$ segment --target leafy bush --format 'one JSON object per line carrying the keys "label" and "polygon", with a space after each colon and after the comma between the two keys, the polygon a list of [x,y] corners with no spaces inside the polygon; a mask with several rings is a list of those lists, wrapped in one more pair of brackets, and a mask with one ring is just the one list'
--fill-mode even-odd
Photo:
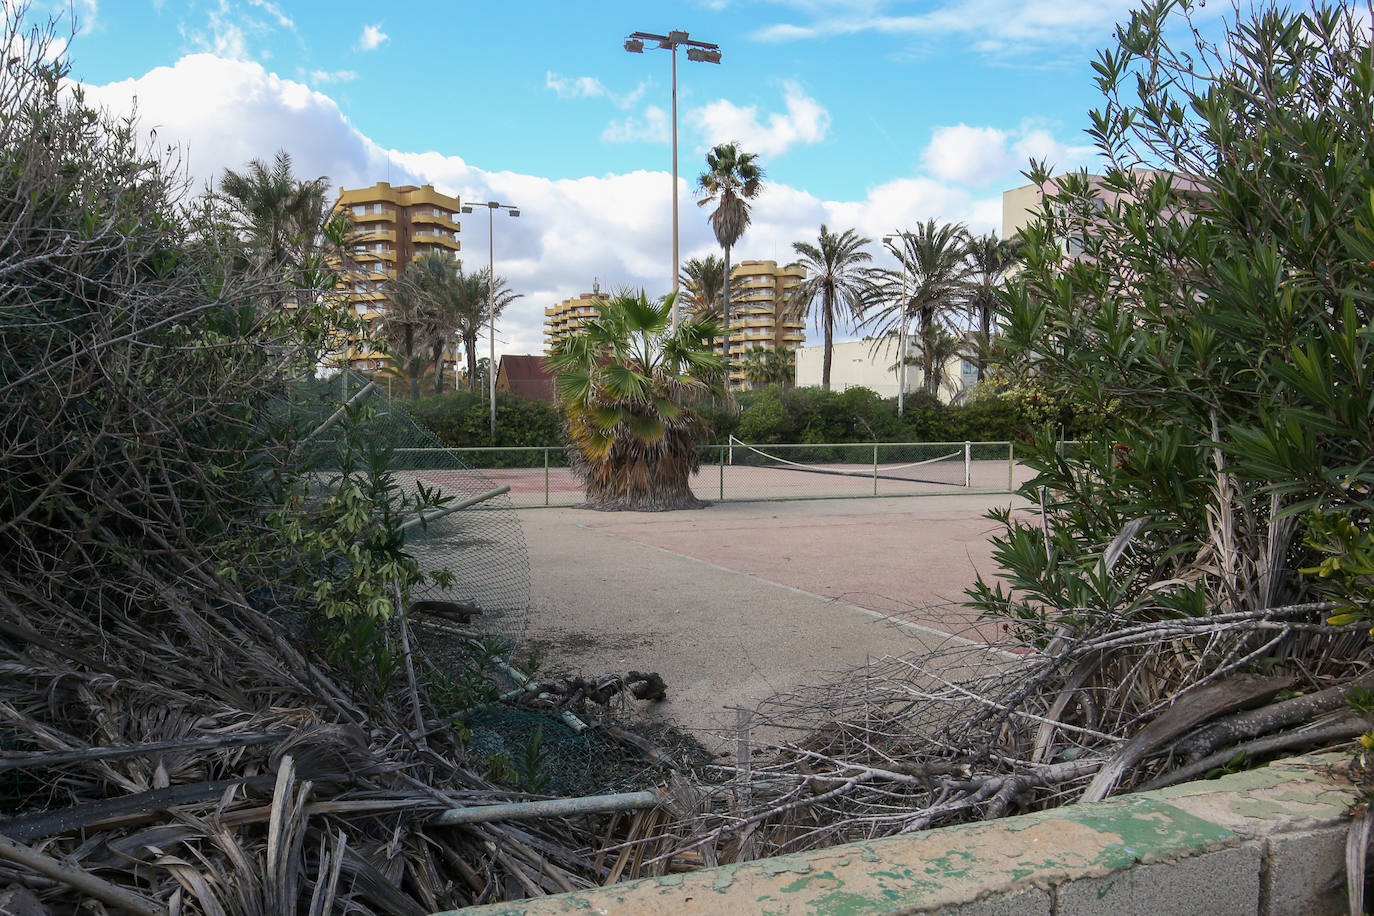
{"label": "leafy bush", "polygon": [[[1047,436],[1036,437],[1027,497],[1045,500],[1045,518],[1032,524],[1010,520],[996,550],[1007,587],[980,582],[971,594],[984,610],[1018,615],[1040,633],[1132,618],[1257,610],[1328,595],[1369,612],[1370,577],[1338,575],[1342,557],[1361,570],[1374,504],[1374,310],[1369,293],[1374,252],[1374,70],[1370,69],[1368,29],[1345,7],[1292,11],[1265,9],[1230,24],[1227,43],[1173,49],[1164,37],[1192,10],[1187,2],[1156,2],[1137,15],[1095,64],[1106,105],[1092,115],[1092,136],[1111,167],[1100,180],[1079,173],[1053,181],[1042,166],[1031,177],[1048,190],[1038,220],[1026,230],[1026,268],[1004,297],[1006,375],[1052,403],[1084,403],[1099,419],[1087,444],[1065,453]],[[1073,261],[1062,254],[1070,241],[1084,249]]]}

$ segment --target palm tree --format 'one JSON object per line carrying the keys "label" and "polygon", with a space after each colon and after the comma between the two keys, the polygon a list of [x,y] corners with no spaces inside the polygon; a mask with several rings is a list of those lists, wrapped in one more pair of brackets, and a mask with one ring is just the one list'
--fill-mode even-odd
{"label": "palm tree", "polygon": [[387,306],[380,325],[385,349],[395,372],[410,382],[410,400],[419,400],[420,377],[425,368],[429,341],[435,333],[436,317],[432,306],[420,285],[403,276],[391,279],[386,286]]}
{"label": "palm tree", "polygon": [[901,244],[898,253],[905,271],[906,298],[897,292],[903,281],[900,272],[886,270],[874,284],[873,302],[888,303],[872,311],[866,320],[876,323],[882,333],[894,333],[913,316],[918,320],[917,341],[922,350],[923,390],[932,395],[937,393],[940,382],[940,374],[935,363],[938,348],[929,344],[937,339],[936,331],[942,321],[957,305],[969,268],[965,260],[966,228],[961,224],[938,224],[932,219],[909,232],[900,233]]}
{"label": "palm tree", "polygon": [[651,303],[643,292],[636,296],[620,295],[598,306],[599,315],[586,323],[579,333],[556,343],[547,361],[556,376],[555,389],[562,405],[574,469],[584,483],[589,507],[653,511],[703,506],[690,491],[690,478],[700,465],[698,446],[706,440],[710,430],[698,414],[684,403],[689,396],[724,395],[724,360],[711,350],[711,341],[720,331],[714,322],[690,317],[671,332],[672,296]]}
{"label": "palm tree", "polygon": [[325,200],[329,184],[326,176],[304,181],[294,178],[290,154],[279,149],[271,167],[259,159],[253,159],[243,171],[226,170],[220,182],[218,196],[230,206],[235,227],[248,245],[254,261],[259,268],[278,271],[300,266],[306,255],[318,245],[321,232],[329,213]]}
{"label": "palm tree", "polygon": [[[456,334],[462,342],[465,354],[469,387],[471,391],[477,392],[479,382],[477,343],[478,337],[487,331],[491,317],[488,305],[488,270],[484,268],[474,273],[459,273],[459,288],[454,297],[452,317]],[[508,288],[506,279],[498,275],[494,279],[491,290],[495,305],[495,317],[499,318],[506,307],[523,295]]]}
{"label": "palm tree", "polygon": [[481,277],[470,277],[464,274],[461,261],[442,252],[430,250],[406,267],[402,281],[407,287],[410,295],[421,302],[429,320],[427,345],[433,367],[435,394],[442,394],[443,356],[445,350],[455,346],[460,340],[460,332],[469,301],[474,299],[484,305],[487,287]]}
{"label": "palm tree", "polygon": [[966,248],[970,269],[966,292],[970,316],[977,319],[977,336],[975,358],[977,365],[977,378],[981,383],[985,378],[987,353],[991,340],[993,314],[996,308],[998,290],[1005,282],[1011,269],[1016,263],[1022,246],[1019,237],[999,241],[994,232],[969,239]]}
{"label": "palm tree", "polygon": [[796,314],[808,316],[819,301],[820,319],[824,340],[822,375],[822,387],[829,391],[833,351],[833,339],[838,310],[843,309],[843,317],[852,323],[862,317],[871,287],[869,270],[862,266],[871,261],[871,255],[863,248],[872,241],[847,228],[840,235],[832,234],[823,223],[816,246],[807,242],[793,242],[794,251],[802,257],[790,266],[800,266],[806,269],[807,278],[790,291],[790,303],[796,308]]}
{"label": "palm tree", "polygon": [[[710,217],[712,229],[724,253],[724,277],[730,277],[730,250],[743,234],[750,222],[749,201],[757,197],[762,189],[763,170],[756,162],[757,154],[741,152],[733,142],[716,146],[706,154],[707,170],[698,177],[699,206],[717,205]],[[721,324],[722,352],[725,358],[729,357],[730,290],[728,282],[722,292]]]}
{"label": "palm tree", "polygon": [[[687,261],[680,272],[680,283],[688,300],[683,303],[696,317],[716,319],[721,315],[724,296],[725,278],[724,260],[712,254],[703,259],[694,258]],[[732,298],[737,289],[738,283],[732,278],[731,288]]]}
{"label": "palm tree", "polygon": [[747,350],[743,363],[743,369],[746,380],[756,387],[769,384],[780,384],[785,388],[790,387],[795,377],[795,351],[789,348],[771,349],[759,345]]}

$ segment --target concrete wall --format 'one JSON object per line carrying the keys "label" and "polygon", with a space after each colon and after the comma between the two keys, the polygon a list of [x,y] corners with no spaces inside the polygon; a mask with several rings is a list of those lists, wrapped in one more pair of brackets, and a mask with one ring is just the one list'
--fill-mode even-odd
{"label": "concrete wall", "polygon": [[1320,916],[1345,912],[1344,849],[1349,809],[1359,795],[1340,769],[1350,755],[1336,753],[1291,759],[1261,769],[1204,782],[990,822],[937,829],[801,854],[625,883],[611,887],[461,911],[467,916],[597,914],[684,916],[731,913],[811,914],[943,913],[961,916],[1110,916],[1192,914],[1252,916]]}

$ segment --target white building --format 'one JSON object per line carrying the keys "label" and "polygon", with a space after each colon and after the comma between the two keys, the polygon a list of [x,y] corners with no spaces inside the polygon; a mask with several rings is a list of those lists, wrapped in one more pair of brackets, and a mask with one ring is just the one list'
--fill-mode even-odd
{"label": "white building", "polygon": [[[894,337],[836,343],[833,347],[831,374],[831,390],[841,391],[856,387],[868,388],[884,398],[896,397],[898,390],[898,344]],[[946,377],[937,395],[943,403],[951,403],[976,383],[977,367],[971,361],[955,356],[946,366]],[[796,383],[798,387],[821,386],[824,352],[824,345],[798,347],[796,351]],[[908,394],[922,391],[922,372],[920,366],[908,364],[906,371],[906,390]],[[918,361],[920,351],[909,347],[911,358]]]}

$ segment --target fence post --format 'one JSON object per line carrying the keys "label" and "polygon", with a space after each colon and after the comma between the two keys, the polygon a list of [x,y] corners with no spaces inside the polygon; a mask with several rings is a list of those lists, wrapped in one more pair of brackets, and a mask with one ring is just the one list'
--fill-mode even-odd
{"label": "fence post", "polygon": [[724,502],[724,474],[726,455],[726,447],[721,447],[719,455],[719,500]]}
{"label": "fence post", "polygon": [[873,494],[876,498],[878,494],[878,446],[876,442],[873,446]]}
{"label": "fence post", "polygon": [[550,478],[549,449],[545,447],[543,451],[544,461],[544,477],[545,499],[545,507],[548,507],[550,503]]}
{"label": "fence post", "polygon": [[1008,492],[1014,492],[1014,440],[1008,440]]}
{"label": "fence post", "polygon": [[965,440],[964,450],[965,488],[971,488],[972,479],[971,470],[971,443]]}

